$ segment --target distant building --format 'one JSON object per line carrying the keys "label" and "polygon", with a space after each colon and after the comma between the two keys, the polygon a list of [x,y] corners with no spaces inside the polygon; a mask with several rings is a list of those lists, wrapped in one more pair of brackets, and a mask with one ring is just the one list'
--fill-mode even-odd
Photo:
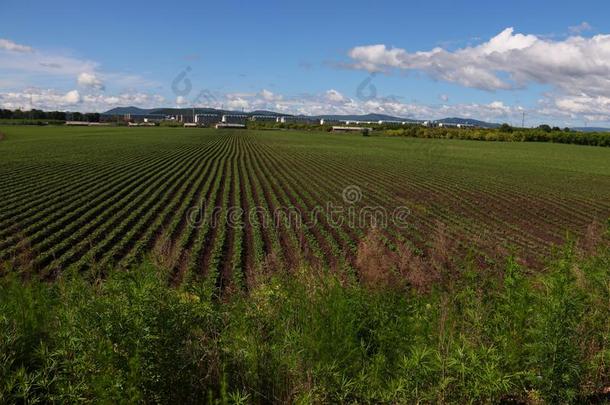
{"label": "distant building", "polygon": [[222,118],[220,114],[198,114],[196,115],[195,116],[195,122],[197,125],[206,126],[211,126],[221,121]]}
{"label": "distant building", "polygon": [[248,118],[248,115],[242,114],[226,114],[222,115],[221,123],[226,124],[240,124],[245,125],[246,122]]}
{"label": "distant building", "polygon": [[404,125],[406,125],[410,122],[405,121],[389,120],[379,120],[378,123],[380,125],[395,125],[399,126]]}
{"label": "distant building", "polygon": [[254,115],[249,118],[253,121],[266,122],[277,122],[277,120],[278,116],[272,115]]}
{"label": "distant building", "polygon": [[108,126],[109,124],[110,123],[101,122],[97,122],[77,121],[67,121],[66,120],[65,125],[70,126]]}
{"label": "distant building", "polygon": [[278,122],[283,123],[295,123],[314,124],[318,124],[319,122],[320,121],[314,118],[303,116],[280,116],[282,117],[278,117]]}
{"label": "distant building", "polygon": [[342,121],[334,119],[329,119],[321,118],[319,121],[319,125],[334,125],[342,123]]}
{"label": "distant building", "polygon": [[224,123],[220,122],[222,123],[217,123],[215,126],[216,129],[245,129],[247,125],[243,124],[231,123]]}
{"label": "distant building", "polygon": [[371,125],[378,124],[378,121],[364,121],[350,120],[346,120],[344,121],[340,121],[346,125]]}
{"label": "distant building", "polygon": [[332,131],[335,132],[361,132],[367,134],[371,132],[373,128],[367,127],[359,127],[339,126],[332,126]]}
{"label": "distant building", "polygon": [[461,124],[453,123],[438,123],[438,127],[443,128],[461,128]]}
{"label": "distant building", "polygon": [[151,122],[153,123],[160,122],[166,119],[166,116],[161,114],[123,114],[123,121],[126,122],[142,123],[143,122]]}

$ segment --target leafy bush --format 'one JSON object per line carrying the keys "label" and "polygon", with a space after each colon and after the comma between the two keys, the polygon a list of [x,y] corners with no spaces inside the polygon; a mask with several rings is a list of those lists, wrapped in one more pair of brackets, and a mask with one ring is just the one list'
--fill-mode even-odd
{"label": "leafy bush", "polygon": [[485,403],[505,400],[556,403],[584,403],[610,385],[608,331],[610,327],[610,249],[606,246],[589,255],[570,244],[548,265],[546,272],[534,274],[511,258],[494,270],[480,270],[466,262],[452,282],[421,293],[404,284],[375,288],[351,282],[328,271],[304,269],[289,275],[259,275],[247,293],[235,293],[218,301],[197,284],[183,289],[168,288],[165,273],[147,263],[127,273],[113,272],[106,281],[90,283],[81,276],[65,276],[55,282],[24,281],[11,272],[0,281],[0,402],[45,402],[316,403]]}
{"label": "leafy bush", "polygon": [[375,126],[375,130],[383,131],[382,133],[389,136],[402,136],[422,138],[460,139],[469,140],[499,141],[512,142],[548,142],[574,144],[597,146],[610,146],[610,133],[582,132],[553,130],[548,125],[533,129],[513,128],[507,124],[503,124],[502,126],[496,129],[472,128],[454,128],[420,127],[413,126],[391,129],[385,129]]}

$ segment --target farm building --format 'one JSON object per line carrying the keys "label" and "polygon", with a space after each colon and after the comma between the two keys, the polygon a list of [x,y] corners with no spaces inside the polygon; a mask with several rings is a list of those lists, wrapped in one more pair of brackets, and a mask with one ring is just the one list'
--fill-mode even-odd
{"label": "farm building", "polygon": [[157,125],[153,122],[149,122],[145,121],[146,122],[128,122],[128,126],[130,127],[145,126],[155,126]]}
{"label": "farm building", "polygon": [[314,124],[318,124],[319,120],[310,117],[302,116],[281,116],[283,117],[278,117],[278,121],[276,122],[285,123],[295,123]]}
{"label": "farm building", "polygon": [[333,126],[332,129],[333,132],[361,132],[367,134],[371,132],[373,128],[367,127],[360,127],[340,126]]}
{"label": "farm building", "polygon": [[447,128],[473,128],[474,126],[470,124],[458,123],[450,123],[444,122],[446,123],[438,123],[438,127]]}
{"label": "farm building", "polygon": [[319,124],[322,125],[334,125],[342,123],[341,121],[334,119],[328,119],[322,118],[319,120]]}
{"label": "farm building", "polygon": [[380,125],[395,125],[399,126],[401,125],[405,125],[408,123],[405,121],[385,120],[379,120],[378,123]]}
{"label": "farm building", "polygon": [[65,125],[70,126],[105,126],[109,125],[108,123],[98,122],[78,121],[67,121],[66,120]]}
{"label": "farm building", "polygon": [[248,118],[248,115],[242,114],[226,114],[222,115],[221,123],[226,124],[240,124],[245,125],[246,122]]}
{"label": "farm building", "polygon": [[243,124],[233,123],[224,123],[220,122],[222,123],[217,123],[215,126],[216,129],[245,129],[247,125]]}
{"label": "farm building", "polygon": [[278,117],[274,115],[254,115],[249,118],[253,121],[266,122],[277,122],[277,119]]}
{"label": "farm building", "polygon": [[135,122],[139,123],[144,122],[159,122],[165,119],[167,116],[160,114],[125,114],[123,118],[125,122]]}
{"label": "farm building", "polygon": [[342,121],[346,126],[353,125],[357,125],[368,124],[366,125],[378,124],[378,122],[376,120],[375,122],[371,121],[359,121],[345,120],[347,121]]}
{"label": "farm building", "polygon": [[199,125],[206,126],[210,126],[215,124],[221,121],[221,116],[218,114],[199,114],[195,115],[195,123]]}

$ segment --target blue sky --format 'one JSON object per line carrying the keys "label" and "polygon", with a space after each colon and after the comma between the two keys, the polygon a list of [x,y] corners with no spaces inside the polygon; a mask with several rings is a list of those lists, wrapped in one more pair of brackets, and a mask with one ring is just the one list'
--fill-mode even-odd
{"label": "blue sky", "polygon": [[[249,110],[263,108],[293,113],[352,113],[379,112],[424,119],[456,115],[518,124],[525,111],[527,126],[545,122],[561,125],[608,124],[610,117],[610,39],[604,30],[610,7],[608,1],[521,1],[503,2],[477,1],[345,2],[341,1],[279,2],[154,2],[140,3],[107,1],[102,3],[68,1],[42,2],[4,0],[0,4],[0,107],[103,111],[118,105],[159,106],[209,106]],[[192,85],[190,92],[172,90],[172,83],[183,72]],[[368,77],[375,91],[364,95],[357,88]]]}

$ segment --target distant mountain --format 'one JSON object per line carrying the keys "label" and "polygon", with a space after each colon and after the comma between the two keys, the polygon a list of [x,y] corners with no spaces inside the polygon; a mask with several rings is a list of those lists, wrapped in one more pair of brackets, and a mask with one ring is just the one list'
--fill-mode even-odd
{"label": "distant mountain", "polygon": [[151,112],[149,112],[155,110],[153,109],[142,109],[134,106],[131,106],[127,107],[117,107],[103,113],[101,114],[104,115],[120,115],[131,114],[138,115],[151,114]]}
{"label": "distant mountain", "polygon": [[[136,107],[131,106],[127,107],[120,107],[114,108],[101,115],[123,115],[127,114],[138,115],[181,115],[190,116],[193,112],[193,108],[163,108],[143,109]],[[375,122],[378,121],[402,121],[412,123],[421,123],[424,121],[415,119],[398,117],[384,114],[373,113],[360,115],[351,114],[343,115],[322,115],[312,116],[309,118],[330,120]],[[194,108],[195,114],[242,114],[249,115],[292,116],[292,114],[287,114],[264,110],[258,110],[247,112],[209,108]],[[441,123],[454,124],[463,124],[486,128],[498,128],[500,124],[481,121],[472,119],[453,117],[433,121]],[[300,115],[302,118],[307,116]]]}
{"label": "distant mountain", "polygon": [[473,119],[469,119],[453,117],[451,118],[446,118],[435,121],[437,122],[447,124],[457,124],[470,125],[483,128],[495,128],[500,127],[500,124],[481,121]]}
{"label": "distant mountain", "polygon": [[[163,108],[143,109],[131,106],[129,107],[118,107],[102,113],[104,115],[121,115],[130,114],[134,115],[143,114],[157,114],[174,115],[178,114],[187,115],[192,115],[193,108]],[[365,115],[326,115],[312,116],[312,118],[319,118],[339,120],[370,121],[377,121],[381,120],[388,121],[397,121],[420,122],[416,120],[403,118],[382,114],[367,114]],[[293,116],[293,114],[288,114],[265,110],[258,110],[247,112],[209,108],[195,108],[195,114],[213,113],[224,114],[228,113],[233,114],[260,115],[283,116]]]}
{"label": "distant mountain", "polygon": [[247,114],[252,115],[273,116],[281,115],[283,115],[276,112],[265,110],[256,110],[249,113]]}
{"label": "distant mountain", "polygon": [[[187,115],[191,115],[194,109],[190,108],[161,108],[143,109],[129,106],[131,107],[117,107],[103,113],[101,115],[123,115],[127,114],[138,115]],[[231,111],[212,109],[214,108],[195,108],[195,114],[218,113],[226,113]]]}
{"label": "distant mountain", "polygon": [[579,132],[610,132],[610,128],[598,127],[573,127],[569,129]]}
{"label": "distant mountain", "polygon": [[328,120],[338,120],[361,121],[372,121],[370,122],[379,121],[403,121],[417,123],[422,121],[417,120],[398,117],[383,114],[379,114],[371,113],[373,114],[357,115],[325,115],[315,116],[315,118],[322,118]]}

